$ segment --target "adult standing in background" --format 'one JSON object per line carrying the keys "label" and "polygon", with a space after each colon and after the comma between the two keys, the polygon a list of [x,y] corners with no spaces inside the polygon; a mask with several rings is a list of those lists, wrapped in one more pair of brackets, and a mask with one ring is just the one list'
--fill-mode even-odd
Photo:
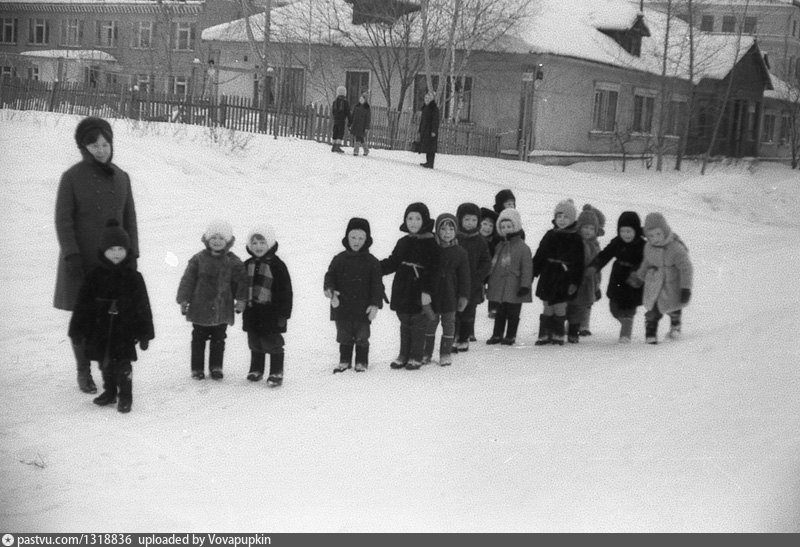
{"label": "adult standing in background", "polygon": [[424,105],[421,112],[419,128],[419,153],[426,153],[426,162],[419,164],[426,168],[433,169],[435,156],[438,147],[439,117],[439,109],[436,103],[434,93],[429,91],[424,95]]}
{"label": "adult standing in background", "polygon": [[[100,240],[109,219],[115,219],[130,237],[131,267],[135,269],[139,253],[137,221],[129,175],[112,163],[113,153],[113,130],[106,120],[96,117],[87,117],[80,121],[76,129],[75,140],[83,159],[63,173],[58,187],[55,209],[55,227],[60,248],[53,306],[58,309],[72,311],[84,278],[89,271],[100,263],[99,256]],[[85,393],[96,393],[97,389],[91,375],[91,363],[86,357],[84,340],[73,340],[72,344],[77,366],[78,387]]]}

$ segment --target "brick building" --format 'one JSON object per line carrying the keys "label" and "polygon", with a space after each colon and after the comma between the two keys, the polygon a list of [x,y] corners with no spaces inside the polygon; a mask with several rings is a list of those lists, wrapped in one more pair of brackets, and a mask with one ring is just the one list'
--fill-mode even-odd
{"label": "brick building", "polygon": [[107,0],[46,0],[42,2],[23,0],[0,0],[0,75],[49,81],[77,82],[99,87],[119,85],[136,86],[140,89],[179,94],[199,93],[206,77],[208,63],[217,53],[201,46],[200,33],[205,28],[242,16],[240,2],[229,0]]}

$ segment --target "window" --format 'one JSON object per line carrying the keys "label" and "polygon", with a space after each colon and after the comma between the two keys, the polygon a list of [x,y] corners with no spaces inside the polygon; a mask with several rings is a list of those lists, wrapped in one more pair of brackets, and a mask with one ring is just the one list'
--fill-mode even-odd
{"label": "window", "polygon": [[347,99],[351,107],[358,104],[358,96],[369,89],[369,72],[355,71],[346,71],[345,86],[347,90]]}
{"label": "window", "polygon": [[617,86],[598,85],[595,90],[593,110],[592,131],[613,132],[616,124],[616,117],[617,103],[619,91]]}
{"label": "window", "polygon": [[27,68],[27,78],[30,80],[39,80],[39,69],[38,65],[34,65],[32,66]]}
{"label": "window", "polygon": [[[456,117],[458,122],[469,122],[471,114],[472,82],[472,77],[466,76],[460,76],[455,78],[455,95],[453,95],[452,80],[448,75],[445,84],[443,105],[439,105],[443,121],[451,118],[451,111]],[[424,105],[424,96],[427,91],[427,80],[425,74],[419,74],[415,76],[414,89],[414,111],[420,111]],[[431,76],[433,87],[438,90],[438,75]]]}
{"label": "window", "polygon": [[1,18],[2,27],[0,29],[0,43],[9,44],[17,44],[17,36],[18,20],[13,18]]}
{"label": "window", "polygon": [[99,47],[117,47],[118,43],[118,26],[116,21],[97,21],[97,38],[96,42]]}
{"label": "window", "polygon": [[679,136],[683,134],[683,129],[688,117],[688,103],[684,100],[671,100],[667,106],[667,110],[665,118],[665,135],[674,136]]}
{"label": "window", "polygon": [[714,15],[703,15],[701,21],[701,30],[708,32],[713,32],[714,28]]}
{"label": "window", "polygon": [[791,136],[791,127],[792,121],[790,115],[782,115],[782,121],[780,131],[780,140],[782,144],[789,143]]}
{"label": "window", "polygon": [[0,67],[0,77],[12,77],[16,76],[16,71],[14,67],[10,66],[4,66]]}
{"label": "window", "polygon": [[652,132],[652,125],[655,102],[655,93],[644,90],[638,90],[634,92],[634,112],[632,130],[635,132],[649,134]]}
{"label": "window", "polygon": [[179,23],[172,23],[172,29],[173,49],[176,51],[190,51],[194,49],[195,37],[195,23],[181,22]]}
{"label": "window", "polygon": [[133,40],[132,47],[138,49],[149,49],[152,47],[153,27],[153,22],[145,21],[134,24]]}
{"label": "window", "polygon": [[29,43],[32,44],[45,45],[49,43],[49,22],[48,20],[40,18],[29,19]]}
{"label": "window", "polygon": [[773,140],[775,132],[776,115],[772,113],[768,113],[764,115],[762,127],[762,132],[761,141],[765,143],[771,143]]}
{"label": "window", "polygon": [[744,33],[749,34],[756,34],[757,30],[757,17],[745,17],[744,24]]}
{"label": "window", "polygon": [[722,32],[731,33],[735,32],[736,24],[736,18],[733,16],[723,16],[722,27]]}
{"label": "window", "polygon": [[61,43],[67,46],[77,46],[81,45],[83,38],[83,20],[79,19],[67,19],[62,22]]}
{"label": "window", "polygon": [[188,94],[189,86],[189,78],[185,76],[178,76],[170,78],[168,93],[169,92],[178,95],[185,96]]}

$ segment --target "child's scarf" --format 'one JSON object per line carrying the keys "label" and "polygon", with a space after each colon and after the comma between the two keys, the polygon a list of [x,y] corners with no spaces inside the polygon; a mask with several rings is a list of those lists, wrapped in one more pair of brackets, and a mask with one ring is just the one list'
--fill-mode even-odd
{"label": "child's scarf", "polygon": [[270,268],[269,261],[254,260],[247,265],[247,273],[249,281],[248,302],[260,304],[267,303],[272,301],[272,292],[271,288],[273,280],[273,276]]}

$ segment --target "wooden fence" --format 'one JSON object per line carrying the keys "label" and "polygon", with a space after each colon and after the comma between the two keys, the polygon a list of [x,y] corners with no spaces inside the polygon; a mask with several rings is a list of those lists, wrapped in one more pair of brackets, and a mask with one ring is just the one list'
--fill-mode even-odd
{"label": "wooden fence", "polygon": [[[332,121],[328,105],[313,105],[284,107],[277,109],[271,105],[265,108],[249,98],[223,95],[218,100],[161,93],[136,91],[123,86],[99,88],[75,83],[45,82],[4,76],[0,81],[0,108],[46,111],[73,114],[222,127],[240,131],[293,137],[320,142],[331,142]],[[438,149],[440,153],[500,157],[501,137],[498,130],[478,127],[473,125],[442,122],[440,126]],[[416,135],[419,119],[417,114],[400,112],[373,105],[371,128],[369,132],[369,145],[375,148],[408,150]]]}

